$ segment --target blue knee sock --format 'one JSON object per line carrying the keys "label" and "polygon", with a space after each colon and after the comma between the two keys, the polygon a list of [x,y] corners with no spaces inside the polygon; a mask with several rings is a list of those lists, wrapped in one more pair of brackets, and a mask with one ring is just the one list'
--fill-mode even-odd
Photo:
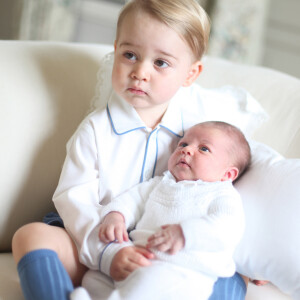
{"label": "blue knee sock", "polygon": [[26,300],[65,300],[69,299],[69,293],[74,290],[70,277],[54,251],[46,249],[40,249],[42,250],[37,250],[27,253],[19,262],[17,267],[24,296]]}

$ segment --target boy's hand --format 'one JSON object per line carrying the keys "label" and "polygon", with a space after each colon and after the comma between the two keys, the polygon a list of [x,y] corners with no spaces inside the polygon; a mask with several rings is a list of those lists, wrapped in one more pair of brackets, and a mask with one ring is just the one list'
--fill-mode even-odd
{"label": "boy's hand", "polygon": [[111,264],[110,271],[110,276],[116,281],[120,281],[126,279],[129,274],[138,268],[148,266],[151,264],[150,259],[154,259],[154,254],[148,250],[144,248],[140,247],[131,246],[127,247],[121,249],[114,257]]}
{"label": "boy's hand", "polygon": [[176,253],[184,247],[185,243],[185,239],[182,230],[181,226],[178,224],[175,224],[171,225],[165,225],[161,227],[161,230],[159,230],[154,234],[148,238],[148,242],[146,246],[148,248],[153,248],[160,251],[165,252],[167,252],[172,255]]}
{"label": "boy's hand", "polygon": [[121,243],[124,241],[128,241],[128,234],[126,229],[125,222],[124,218],[122,214],[117,212],[112,212],[108,214],[107,214],[104,219],[100,226],[99,231],[99,238],[102,242],[107,243],[115,241],[117,241]]}

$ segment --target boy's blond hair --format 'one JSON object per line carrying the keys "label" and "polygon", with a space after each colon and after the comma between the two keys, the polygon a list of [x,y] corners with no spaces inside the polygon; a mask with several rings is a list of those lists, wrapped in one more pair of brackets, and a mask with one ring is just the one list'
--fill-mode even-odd
{"label": "boy's blond hair", "polygon": [[125,17],[128,13],[142,11],[150,15],[174,30],[178,34],[185,40],[191,49],[194,55],[196,60],[200,60],[207,49],[210,30],[210,22],[206,13],[196,0],[132,0],[125,5],[119,16],[117,27],[117,39],[120,28]]}

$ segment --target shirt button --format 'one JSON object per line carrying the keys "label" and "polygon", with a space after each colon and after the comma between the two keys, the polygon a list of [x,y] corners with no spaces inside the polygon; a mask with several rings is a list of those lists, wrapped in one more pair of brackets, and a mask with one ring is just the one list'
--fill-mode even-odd
{"label": "shirt button", "polygon": [[145,179],[147,180],[151,178],[152,176],[152,171],[151,170],[147,170],[146,172],[145,170]]}

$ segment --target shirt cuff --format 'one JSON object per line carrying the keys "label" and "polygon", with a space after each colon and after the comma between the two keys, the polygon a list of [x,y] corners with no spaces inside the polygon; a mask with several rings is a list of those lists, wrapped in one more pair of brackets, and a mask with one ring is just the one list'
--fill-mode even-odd
{"label": "shirt cuff", "polygon": [[103,247],[101,254],[100,252],[99,265],[99,269],[100,271],[108,276],[110,276],[110,269],[112,261],[114,257],[121,249],[126,247],[133,246],[132,242],[127,242],[119,243],[111,242]]}

